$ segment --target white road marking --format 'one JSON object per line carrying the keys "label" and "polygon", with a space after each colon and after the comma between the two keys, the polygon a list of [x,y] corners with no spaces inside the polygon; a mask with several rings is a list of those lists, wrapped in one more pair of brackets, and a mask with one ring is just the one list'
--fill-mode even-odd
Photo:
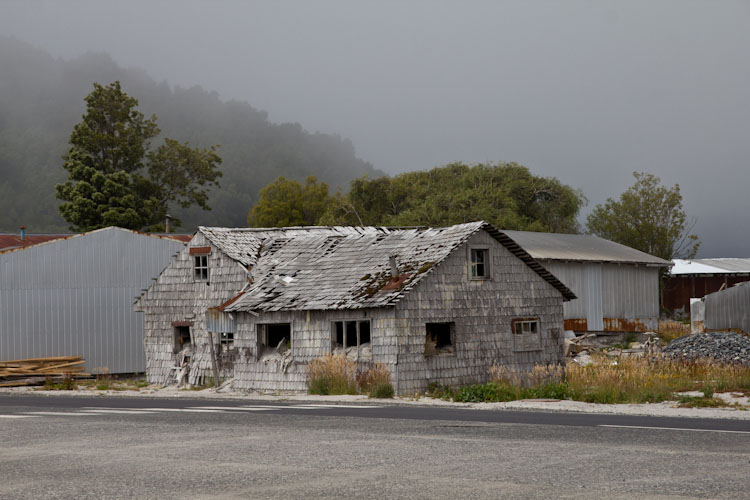
{"label": "white road marking", "polygon": [[728,433],[750,434],[750,431],[721,430],[715,429],[700,429],[682,428],[660,427],[642,426],[620,425],[608,425],[602,424],[597,427],[621,428],[640,429],[667,430],[701,432]]}
{"label": "white road marking", "polygon": [[37,415],[0,415],[0,418],[13,419],[33,418],[37,417],[35,416]]}
{"label": "white road marking", "polygon": [[39,411],[35,412],[23,412],[27,415],[52,416],[83,416],[96,415],[99,413],[88,412],[84,413],[64,412],[56,412]]}
{"label": "white road marking", "polygon": [[83,409],[82,412],[90,414],[134,414],[132,415],[141,414],[149,414],[154,413],[151,411],[139,409],[137,410],[123,409],[97,409],[95,410]]}
{"label": "white road marking", "polygon": [[325,404],[313,404],[309,405],[302,405],[290,406],[286,408],[304,409],[327,408],[355,408],[359,409],[366,408],[380,408],[380,406],[374,405],[347,405]]}
{"label": "white road marking", "polygon": [[275,411],[279,408],[263,407],[236,407],[202,406],[197,407],[190,407],[190,409],[220,410],[233,411]]}

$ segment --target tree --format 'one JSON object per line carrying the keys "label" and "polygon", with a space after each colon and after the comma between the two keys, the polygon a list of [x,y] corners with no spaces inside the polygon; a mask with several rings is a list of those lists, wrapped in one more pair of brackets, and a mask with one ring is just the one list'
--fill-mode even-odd
{"label": "tree", "polygon": [[[155,151],[150,150],[150,141],[160,133],[155,115],[147,119],[136,109],[139,101],[123,92],[118,81],[106,86],[95,83],[94,90],[85,98],[86,112],[81,122],[75,125],[69,141],[71,146],[64,158],[63,168],[69,172],[69,180],[56,186],[57,198],[64,201],[59,206],[60,213],[74,231],[87,231],[112,225],[133,229],[163,230],[163,225],[171,203],[185,208],[196,204],[205,210],[210,210],[207,201],[209,187],[218,185],[220,158],[214,145],[208,149],[192,148],[168,137]],[[174,218],[174,226],[179,228],[180,220]]]}
{"label": "tree", "polygon": [[557,179],[538,177],[531,174],[527,168],[514,163],[484,164],[468,166],[459,162],[427,171],[408,172],[391,178],[385,177],[374,179],[363,177],[352,181],[350,191],[345,195],[338,193],[333,197],[329,209],[321,220],[322,224],[397,225],[405,226],[422,225],[439,226],[479,220],[485,220],[501,228],[525,230],[569,233],[578,231],[576,217],[585,200],[581,192],[561,183]]}
{"label": "tree", "polygon": [[636,183],[623,192],[617,201],[610,198],[603,204],[597,206],[587,218],[587,228],[590,233],[631,247],[666,260],[683,257],[690,258],[696,256],[700,243],[697,236],[690,233],[695,224],[695,220],[688,222],[682,203],[682,197],[678,183],[671,188],[660,185],[661,179],[651,174],[634,172]]}
{"label": "tree", "polygon": [[306,178],[304,186],[294,180],[289,180],[281,176],[276,180],[260,190],[258,202],[253,206],[248,216],[248,225],[252,227],[270,227],[303,226],[315,225],[326,210],[330,201],[327,183],[319,183],[314,175]]}

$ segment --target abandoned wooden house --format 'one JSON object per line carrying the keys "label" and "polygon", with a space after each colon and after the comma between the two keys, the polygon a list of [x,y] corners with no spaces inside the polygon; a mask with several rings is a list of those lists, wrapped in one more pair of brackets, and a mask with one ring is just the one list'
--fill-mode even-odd
{"label": "abandoned wooden house", "polygon": [[534,365],[563,363],[563,302],[576,296],[507,235],[483,221],[442,228],[396,229],[369,227],[319,227],[262,229],[200,228],[186,248],[176,256],[151,287],[137,300],[135,309],[144,313],[148,381],[161,383],[183,374],[191,384],[205,383],[212,375],[214,358],[221,378],[233,378],[235,389],[306,391],[306,363],[329,353],[344,353],[362,368],[377,360],[388,365],[395,390],[400,393],[424,390],[431,383],[459,385],[486,381],[493,362],[519,370],[531,369]]}

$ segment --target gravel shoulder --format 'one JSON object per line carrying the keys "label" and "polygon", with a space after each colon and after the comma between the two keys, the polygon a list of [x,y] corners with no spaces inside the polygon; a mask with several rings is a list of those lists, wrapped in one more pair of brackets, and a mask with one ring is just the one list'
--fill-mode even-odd
{"label": "gravel shoulder", "polygon": [[[361,395],[324,396],[301,394],[274,394],[248,393],[222,389],[183,390],[172,387],[162,388],[145,388],[138,391],[133,390],[105,391],[86,389],[66,391],[55,391],[39,390],[28,387],[0,389],[0,403],[4,394],[25,394],[44,395],[52,397],[79,397],[84,396],[153,398],[158,399],[171,399],[244,400],[248,402],[294,402],[315,404],[328,403],[351,404],[349,403],[454,407],[487,410],[531,410],[603,414],[725,419],[750,420],[750,397],[737,394],[716,392],[715,396],[723,399],[730,403],[736,403],[744,408],[679,408],[676,402],[667,402],[647,404],[602,404],[563,400],[523,400],[500,403],[456,403],[428,397],[415,398],[399,397],[392,399],[375,399]],[[683,393],[687,395],[700,396],[700,392]]]}

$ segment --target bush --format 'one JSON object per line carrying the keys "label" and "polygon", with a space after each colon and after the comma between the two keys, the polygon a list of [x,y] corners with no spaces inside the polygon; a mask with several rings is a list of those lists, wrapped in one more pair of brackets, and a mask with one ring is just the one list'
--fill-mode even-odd
{"label": "bush", "polygon": [[355,364],[342,355],[336,355],[328,354],[328,355],[312,360],[307,366],[308,393],[313,394],[328,395],[357,394],[357,386],[355,374]]}
{"label": "bush", "polygon": [[375,362],[370,368],[364,371],[357,376],[357,382],[361,391],[368,393],[370,397],[385,398],[392,398],[394,395],[394,389],[390,382],[390,369],[383,363],[379,362]]}
{"label": "bush", "polygon": [[394,389],[391,383],[387,382],[388,383],[379,383],[371,387],[368,395],[372,398],[394,398]]}

